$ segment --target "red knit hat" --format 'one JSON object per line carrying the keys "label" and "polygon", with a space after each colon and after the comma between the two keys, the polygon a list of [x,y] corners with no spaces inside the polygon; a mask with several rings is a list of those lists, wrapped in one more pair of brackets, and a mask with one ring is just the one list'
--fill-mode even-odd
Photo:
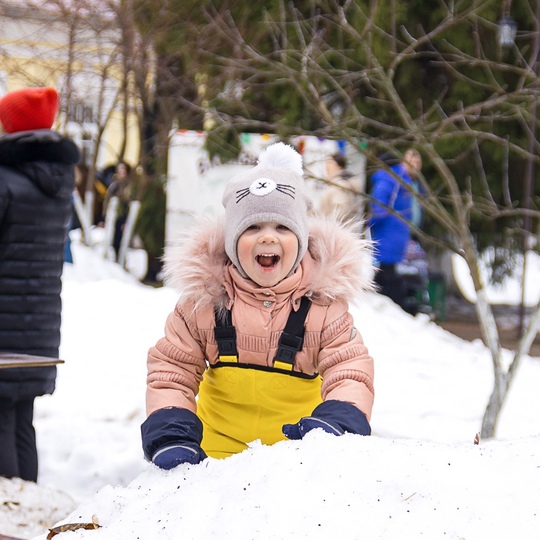
{"label": "red knit hat", "polygon": [[57,92],[54,88],[48,87],[42,88],[27,88],[14,91],[7,94],[0,100],[0,121],[7,133],[51,128],[58,110],[59,101]]}

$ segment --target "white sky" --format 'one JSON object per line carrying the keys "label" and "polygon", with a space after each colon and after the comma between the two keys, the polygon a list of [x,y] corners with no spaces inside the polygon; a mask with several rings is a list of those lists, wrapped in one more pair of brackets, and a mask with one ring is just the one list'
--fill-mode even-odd
{"label": "white sky", "polygon": [[501,417],[497,439],[473,444],[492,385],[492,368],[488,352],[481,342],[466,343],[427,320],[404,314],[385,297],[369,294],[360,308],[351,311],[376,363],[375,404],[372,420],[373,437],[333,436],[314,431],[302,441],[287,441],[268,447],[255,442],[248,451],[224,460],[209,459],[197,466],[185,465],[166,473],[143,461],[139,428],[144,418],[146,351],[161,335],[166,316],[175,304],[177,293],[169,288],[155,289],[140,285],[136,279],[75,243],[75,265],[65,270],[63,297],[64,302],[61,356],[67,362],[59,368],[56,394],[36,399],[35,421],[40,455],[39,485],[0,479],[0,534],[45,540],[48,526],[92,521],[94,515],[102,528],[68,533],[54,538],[101,540],[275,539],[455,539],[479,540],[538,539],[540,527],[540,358],[526,358],[520,368]]}

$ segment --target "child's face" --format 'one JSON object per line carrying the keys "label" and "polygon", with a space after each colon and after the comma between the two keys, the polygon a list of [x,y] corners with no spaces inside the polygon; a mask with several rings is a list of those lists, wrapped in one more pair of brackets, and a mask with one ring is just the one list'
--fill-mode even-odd
{"label": "child's face", "polygon": [[270,287],[278,283],[286,277],[292,269],[298,254],[298,239],[293,232],[281,224],[274,222],[266,222],[252,225],[239,237],[237,248],[238,259],[243,270],[251,280],[263,287]]}

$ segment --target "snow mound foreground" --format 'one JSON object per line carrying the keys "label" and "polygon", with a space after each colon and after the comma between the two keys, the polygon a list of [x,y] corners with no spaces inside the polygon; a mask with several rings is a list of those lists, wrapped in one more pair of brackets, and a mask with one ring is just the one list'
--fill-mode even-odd
{"label": "snow mound foreground", "polygon": [[52,527],[56,521],[62,518],[76,507],[76,503],[67,495],[58,491],[40,486],[35,483],[22,480],[18,478],[10,479],[0,477],[0,534],[19,537],[29,538],[42,533],[44,529]]}
{"label": "snow mound foreground", "polygon": [[[539,500],[540,490],[540,437],[521,439],[519,443],[495,441],[475,445],[449,446],[437,443],[347,435],[337,438],[318,431],[310,433],[303,441],[285,441],[268,447],[255,442],[247,451],[224,460],[209,459],[197,466],[183,465],[166,473],[151,465],[126,487],[105,486],[91,501],[78,507],[61,523],[90,523],[96,518],[101,527],[96,530],[79,530],[70,537],[81,539],[129,539],[150,540],[205,539],[338,538],[342,539],[471,538],[530,538],[531,531],[540,530]],[[512,498],[512,508],[509,514],[508,493]]]}

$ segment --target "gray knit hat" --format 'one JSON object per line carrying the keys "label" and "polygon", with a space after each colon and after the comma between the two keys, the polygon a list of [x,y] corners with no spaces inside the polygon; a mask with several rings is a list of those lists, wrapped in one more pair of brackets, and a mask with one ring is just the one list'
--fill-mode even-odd
{"label": "gray knit hat", "polygon": [[298,254],[292,271],[295,270],[306,252],[308,244],[308,212],[311,206],[303,176],[302,157],[290,146],[283,143],[276,143],[269,146],[260,154],[257,165],[233,178],[226,187],[222,201],[225,208],[225,249],[228,256],[241,274],[246,275],[240,265],[237,254],[237,245],[240,235],[253,224],[265,222],[276,222],[289,228],[298,237]]}

